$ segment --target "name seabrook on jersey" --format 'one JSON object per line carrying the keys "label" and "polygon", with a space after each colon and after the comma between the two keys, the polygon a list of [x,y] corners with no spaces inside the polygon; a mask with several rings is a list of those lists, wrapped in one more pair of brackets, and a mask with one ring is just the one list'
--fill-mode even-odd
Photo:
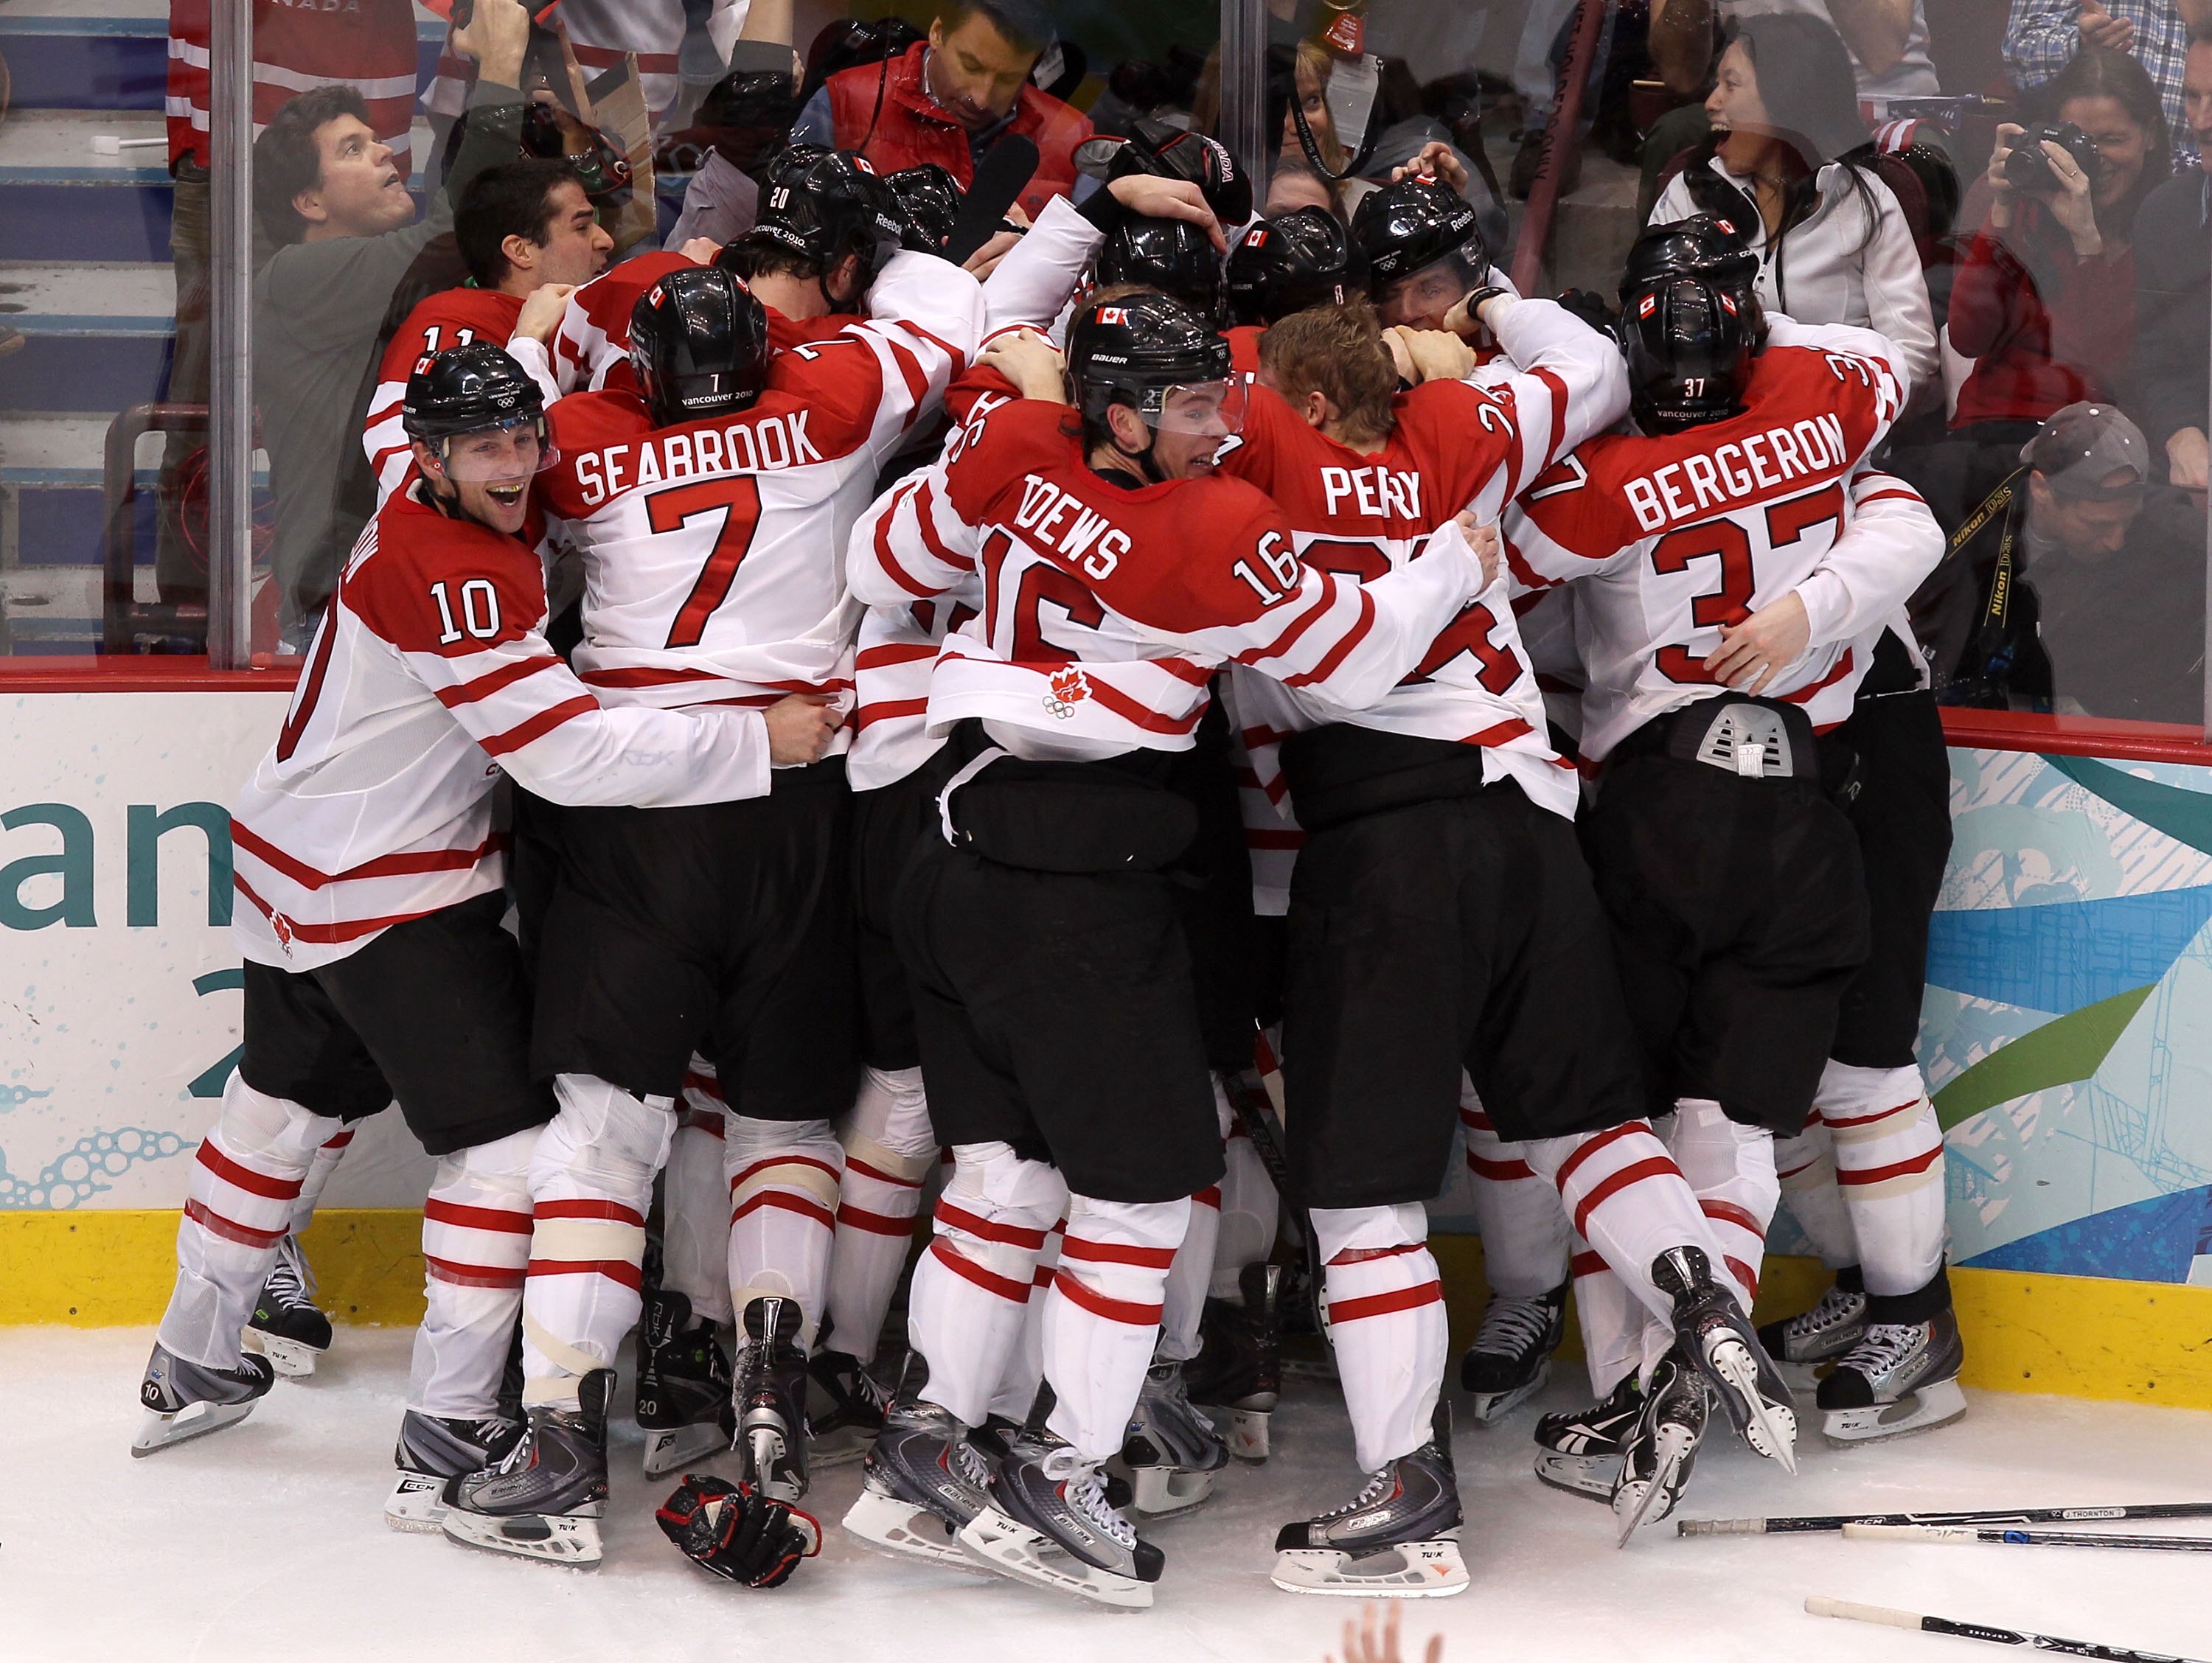
{"label": "name seabrook on jersey", "polygon": [[810,411],[802,410],[732,423],[720,428],[703,426],[665,433],[635,445],[623,444],[579,455],[573,467],[583,504],[593,507],[619,492],[683,480],[790,469],[824,460],[806,435]]}
{"label": "name seabrook on jersey", "polygon": [[1824,415],[1719,445],[1709,453],[1695,452],[1626,483],[1623,492],[1641,527],[1648,532],[1661,531],[1671,523],[1692,520],[1779,487],[1795,478],[1840,470],[1850,456],[1838,416]]}

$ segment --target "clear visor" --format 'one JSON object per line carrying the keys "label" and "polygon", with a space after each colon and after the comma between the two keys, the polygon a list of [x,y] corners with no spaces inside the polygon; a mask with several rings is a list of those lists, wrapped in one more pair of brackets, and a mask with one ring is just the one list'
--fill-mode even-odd
{"label": "clear visor", "polygon": [[519,418],[507,424],[445,438],[436,445],[447,478],[455,482],[520,482],[551,467],[559,461],[559,452],[546,438],[543,416]]}
{"label": "clear visor", "polygon": [[1225,438],[1240,433],[1245,419],[1248,391],[1242,378],[1175,385],[1159,391],[1156,407],[1149,397],[1144,414],[1146,419],[1156,430]]}

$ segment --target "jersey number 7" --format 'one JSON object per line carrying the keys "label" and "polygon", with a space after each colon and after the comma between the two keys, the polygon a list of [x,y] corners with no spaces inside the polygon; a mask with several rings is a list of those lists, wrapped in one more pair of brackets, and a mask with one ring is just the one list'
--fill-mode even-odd
{"label": "jersey number 7", "polygon": [[693,520],[718,512],[720,515],[712,548],[696,582],[676,616],[665,646],[672,649],[698,645],[708,618],[726,598],[738,567],[747,553],[758,525],[760,506],[757,480],[750,475],[736,475],[655,491],[647,500],[648,523],[654,534],[665,534],[682,529]]}

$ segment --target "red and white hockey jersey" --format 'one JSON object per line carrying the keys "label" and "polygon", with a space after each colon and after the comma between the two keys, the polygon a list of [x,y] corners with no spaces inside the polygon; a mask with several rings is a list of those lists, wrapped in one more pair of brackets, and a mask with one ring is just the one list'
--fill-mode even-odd
{"label": "red and white hockey jersey", "polygon": [[[1506,353],[1466,381],[1430,381],[1394,400],[1395,428],[1382,450],[1365,454],[1324,436],[1266,388],[1255,388],[1243,440],[1222,457],[1223,470],[1256,484],[1275,500],[1304,561],[1366,580],[1418,562],[1430,538],[1466,509],[1485,524],[1497,522],[1510,500],[1569,448],[1619,420],[1628,407],[1626,373],[1614,344],[1549,301],[1514,300],[1491,309]],[[1571,818],[1578,795],[1576,780],[1546,741],[1544,708],[1501,577],[1491,592],[1473,601],[1440,630],[1411,675],[1364,709],[1343,713],[1291,687],[1239,675],[1235,699],[1242,735],[1263,789],[1276,773],[1273,749],[1290,734],[1328,721],[1483,748],[1485,780],[1514,777],[1534,802]]]}
{"label": "red and white hockey jersey", "polygon": [[665,806],[723,800],[765,792],[769,774],[766,725],[752,713],[605,709],[552,652],[541,633],[547,609],[538,561],[523,543],[471,521],[450,519],[416,497],[413,480],[384,503],[357,543],[316,634],[283,729],[234,808],[234,885],[246,904],[234,910],[234,938],[246,957],[289,970],[307,970],[355,953],[382,930],[501,887],[503,840],[493,825],[493,792],[501,774],[559,804]]}
{"label": "red and white hockey jersey", "polygon": [[380,361],[378,382],[370,398],[362,442],[376,474],[380,501],[400,486],[412,462],[402,422],[402,410],[407,383],[421,358],[478,340],[505,347],[524,303],[522,297],[470,287],[459,287],[434,293],[417,304],[390,341]]}
{"label": "red and white hockey jersey", "polygon": [[[1454,528],[1436,538],[1432,557],[1364,587],[1300,561],[1275,507],[1251,485],[1217,476],[1126,489],[1087,467],[1072,410],[1056,404],[1017,399],[962,428],[958,451],[945,463],[945,511],[975,531],[985,608],[945,639],[930,677],[927,722],[936,734],[969,717],[981,719],[997,743],[1027,757],[1097,759],[1138,749],[1182,750],[1192,745],[1215,670],[1232,660],[1357,708],[1376,699],[1406,672],[1480,582],[1480,564]],[[960,551],[945,549],[916,512],[886,516],[882,534],[852,544],[853,593],[870,606],[890,607],[949,592],[970,574]]]}
{"label": "red and white hockey jersey", "polygon": [[775,357],[767,389],[753,406],[734,415],[656,429],[640,399],[615,391],[574,394],[554,405],[550,421],[562,460],[538,480],[551,537],[580,551],[585,567],[584,640],[574,658],[580,674],[611,701],[676,706],[731,701],[763,707],[794,691],[849,690],[859,605],[848,595],[842,553],[853,525],[872,499],[878,469],[965,365],[981,331],[981,294],[974,278],[937,257],[904,252],[893,258],[871,293],[874,318]]}
{"label": "red and white hockey jersey", "polygon": [[[561,0],[556,7],[527,0],[528,7],[542,23],[562,25],[587,82],[622,63],[626,53],[636,53],[641,91],[648,112],[657,123],[674,101],[681,83],[679,58],[687,21],[682,0]],[[460,113],[477,77],[477,65],[453,51],[449,42],[424,99],[426,109],[449,118]],[[723,10],[731,0],[716,0],[714,10]]]}
{"label": "red and white hockey jersey", "polygon": [[[253,130],[257,137],[281,106],[301,92],[323,85],[346,85],[358,89],[368,104],[369,124],[379,140],[392,149],[394,163],[404,176],[411,170],[410,129],[416,109],[419,54],[412,7],[368,3],[337,5],[292,3],[288,0],[254,0],[252,9]],[[171,165],[190,156],[204,167],[209,164],[210,83],[209,0],[170,0],[166,106]]]}
{"label": "red and white hockey jersey", "polygon": [[1631,732],[1668,711],[1723,690],[1702,665],[1721,644],[1721,628],[1796,591],[1812,628],[1808,647],[1763,694],[1801,705],[1819,729],[1846,719],[1877,637],[1942,554],[1943,537],[1923,504],[1903,483],[1867,472],[1865,460],[1903,408],[1906,385],[1895,347],[1879,334],[1841,325],[1808,326],[1784,322],[1754,364],[1741,415],[1668,436],[1605,434],[1584,445],[1534,483],[1506,524],[1508,567],[1525,587],[1580,580],[1575,613],[1577,643],[1587,672],[1582,751],[1597,762]]}

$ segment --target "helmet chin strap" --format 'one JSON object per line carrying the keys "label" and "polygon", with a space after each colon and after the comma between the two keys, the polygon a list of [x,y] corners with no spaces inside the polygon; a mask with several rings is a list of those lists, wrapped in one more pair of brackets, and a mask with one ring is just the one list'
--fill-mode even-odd
{"label": "helmet chin strap", "polygon": [[505,536],[501,528],[469,510],[463,503],[457,487],[441,468],[441,476],[449,490],[442,494],[426,472],[424,477],[429,504],[445,518],[474,523]]}

